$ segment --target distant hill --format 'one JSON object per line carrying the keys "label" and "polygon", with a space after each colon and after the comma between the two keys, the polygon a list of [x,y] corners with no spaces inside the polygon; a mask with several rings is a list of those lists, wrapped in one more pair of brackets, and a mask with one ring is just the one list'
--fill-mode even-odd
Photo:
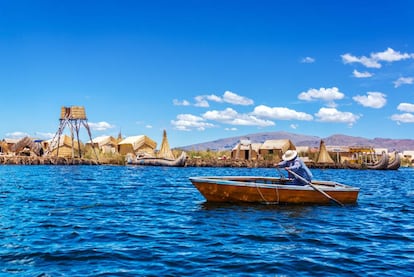
{"label": "distant hill", "polygon": [[188,151],[192,150],[199,151],[207,150],[220,151],[231,150],[234,146],[238,144],[241,139],[248,139],[255,143],[262,143],[267,140],[278,139],[289,139],[297,146],[301,146],[318,147],[321,140],[324,140],[326,145],[331,146],[371,146],[377,148],[386,148],[390,151],[397,150],[397,151],[414,150],[414,139],[397,139],[379,138],[369,139],[361,137],[356,137],[339,134],[337,134],[324,138],[280,131],[278,132],[271,132],[257,133],[234,137],[226,138],[208,142],[190,145],[178,148]]}

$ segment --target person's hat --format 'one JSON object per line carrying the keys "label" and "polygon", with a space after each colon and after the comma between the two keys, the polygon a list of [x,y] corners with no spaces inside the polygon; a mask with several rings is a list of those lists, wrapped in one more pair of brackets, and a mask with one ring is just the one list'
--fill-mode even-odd
{"label": "person's hat", "polygon": [[297,152],[294,150],[287,150],[282,157],[283,160],[285,161],[289,161],[295,159],[297,155]]}

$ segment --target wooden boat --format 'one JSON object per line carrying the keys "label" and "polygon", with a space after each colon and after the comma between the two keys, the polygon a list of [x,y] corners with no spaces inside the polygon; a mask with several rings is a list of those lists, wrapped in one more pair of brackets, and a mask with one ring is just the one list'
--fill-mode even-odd
{"label": "wooden boat", "polygon": [[137,157],[136,159],[127,161],[127,164],[132,165],[153,166],[162,166],[177,167],[181,167],[185,166],[187,158],[188,158],[186,152],[182,152],[180,156],[174,160],[170,159],[155,157]]}
{"label": "wooden boat", "polygon": [[211,176],[207,177],[190,177],[190,180],[193,184],[208,202],[251,203],[280,204],[328,204],[332,199],[328,198],[325,194],[341,203],[346,204],[356,203],[359,192],[359,188],[353,187],[336,182],[326,181],[312,181],[311,185],[292,185],[288,183],[293,179],[273,177],[245,176]]}

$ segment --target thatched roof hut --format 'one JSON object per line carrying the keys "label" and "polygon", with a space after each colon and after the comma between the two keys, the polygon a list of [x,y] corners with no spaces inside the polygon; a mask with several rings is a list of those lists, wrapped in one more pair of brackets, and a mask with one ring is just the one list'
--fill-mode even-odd
{"label": "thatched roof hut", "polygon": [[282,155],[288,150],[296,150],[296,148],[294,144],[288,139],[280,139],[278,140],[267,140],[261,145],[260,150],[259,149],[261,157],[271,156],[275,159],[281,160]]}
{"label": "thatched roof hut", "polygon": [[249,140],[240,140],[240,142],[232,149],[231,156],[233,159],[242,160],[254,160],[258,159],[259,154],[259,150],[262,145],[262,143],[253,143]]}
{"label": "thatched roof hut", "polygon": [[321,140],[319,150],[319,154],[317,159],[317,163],[320,164],[335,164],[334,160],[332,159],[327,150],[325,144],[323,140]]}
{"label": "thatched roof hut", "polygon": [[50,151],[52,155],[52,156],[65,157],[77,157],[79,154],[79,145],[82,149],[83,144],[79,141],[75,140],[72,141],[72,138],[67,135],[63,134],[65,135],[60,136],[59,142],[58,144],[54,143],[55,144],[51,145],[51,140],[49,140],[47,144],[51,147]]}
{"label": "thatched roof hut", "polygon": [[[98,149],[103,153],[113,153],[117,152],[118,140],[112,136],[101,136],[93,139],[92,138],[92,142],[88,141],[85,146],[88,147],[93,147]],[[92,144],[93,141],[93,146]]]}
{"label": "thatched roof hut", "polygon": [[160,149],[157,154],[158,157],[161,158],[173,160],[175,159],[175,157],[170,148],[169,143],[167,137],[166,130],[164,130],[163,133],[163,137]]}
{"label": "thatched roof hut", "polygon": [[123,155],[132,154],[136,156],[140,153],[145,153],[149,155],[154,155],[154,151],[157,145],[155,141],[144,135],[140,135],[138,136],[131,136],[124,139],[120,142],[118,144],[118,152]]}

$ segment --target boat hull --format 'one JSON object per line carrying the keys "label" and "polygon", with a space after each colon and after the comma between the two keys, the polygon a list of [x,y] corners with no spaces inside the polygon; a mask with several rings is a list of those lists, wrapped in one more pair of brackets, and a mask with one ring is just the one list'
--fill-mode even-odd
{"label": "boat hull", "polygon": [[[189,177],[193,184],[208,202],[251,203],[284,204],[329,204],[331,200],[308,185],[301,186],[295,185],[289,185],[287,179],[263,177]],[[343,204],[349,204],[356,203],[360,189],[333,182],[317,181],[313,181],[312,184],[322,190],[330,196]]]}

